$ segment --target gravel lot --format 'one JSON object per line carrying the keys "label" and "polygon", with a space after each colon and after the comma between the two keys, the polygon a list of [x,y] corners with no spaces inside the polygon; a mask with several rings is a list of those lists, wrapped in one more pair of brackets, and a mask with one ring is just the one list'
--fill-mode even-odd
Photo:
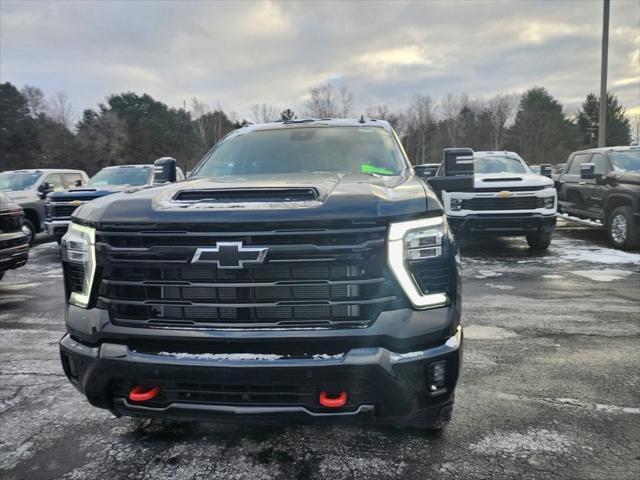
{"label": "gravel lot", "polygon": [[463,246],[465,357],[453,423],[441,434],[371,427],[305,426],[262,427],[185,423],[165,423],[113,417],[107,412],[92,408],[65,379],[59,362],[57,342],[64,332],[62,278],[56,243],[43,243],[33,249],[27,267],[8,273],[0,284],[0,475],[3,479],[96,478],[125,479],[266,478],[336,479],[347,478],[497,478],[640,479],[640,254],[609,249],[603,232],[564,226],[557,230],[550,250],[541,256],[530,254],[523,239],[511,239]]}

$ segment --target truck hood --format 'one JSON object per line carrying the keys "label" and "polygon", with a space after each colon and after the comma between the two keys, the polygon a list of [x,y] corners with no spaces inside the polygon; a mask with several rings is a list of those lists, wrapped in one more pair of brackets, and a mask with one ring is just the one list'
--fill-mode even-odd
{"label": "truck hood", "polygon": [[[166,228],[170,225],[181,230],[188,230],[199,225],[265,223],[277,227],[283,224],[294,224],[303,222],[306,228],[337,221],[348,223],[366,221],[376,222],[420,217],[441,214],[443,209],[434,194],[421,180],[413,176],[386,177],[361,174],[336,174],[316,173],[219,178],[201,178],[135,191],[126,191],[85,204],[76,210],[74,217],[78,221],[103,228]],[[299,200],[287,194],[278,197],[277,191],[297,192],[297,189],[316,192],[314,198]],[[236,200],[211,200],[207,198],[230,192],[240,193]],[[259,198],[261,192],[276,192],[275,196],[266,196],[264,201]]]}
{"label": "truck hood", "polygon": [[50,193],[47,197],[50,201],[60,202],[78,200],[83,201],[87,201],[107,195],[109,195],[133,188],[129,186],[109,186],[103,188],[79,187],[63,191]]}
{"label": "truck hood", "polygon": [[507,189],[511,187],[551,187],[555,184],[550,178],[533,173],[518,174],[502,173],[481,174],[477,173],[474,176],[474,189],[499,188]]}
{"label": "truck hood", "polygon": [[615,180],[615,182],[622,184],[640,185],[640,172],[613,172],[609,174],[609,177]]}
{"label": "truck hood", "polygon": [[9,198],[12,201],[20,205],[26,203],[36,202],[41,200],[38,195],[36,190],[6,190],[8,191],[3,191]]}

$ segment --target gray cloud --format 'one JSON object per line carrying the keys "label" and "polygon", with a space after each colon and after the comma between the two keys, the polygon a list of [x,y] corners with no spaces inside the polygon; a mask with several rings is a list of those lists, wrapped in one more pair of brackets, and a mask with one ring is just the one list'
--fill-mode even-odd
{"label": "gray cloud", "polygon": [[[518,92],[533,86],[544,86],[567,106],[568,111],[575,110],[586,94],[599,88],[601,1],[433,2],[130,2],[16,2],[3,0],[0,6],[0,80],[39,86],[48,94],[64,90],[79,109],[93,107],[109,93],[127,91],[146,92],[176,107],[196,96],[210,104],[249,114],[251,104],[264,101],[300,109],[308,87],[328,81],[351,86],[359,109],[374,104],[386,104],[393,108],[404,107],[414,93],[428,94],[437,99],[448,93],[486,96],[501,92]],[[640,3],[621,0],[612,2],[611,21],[609,85],[629,111],[640,111]]]}

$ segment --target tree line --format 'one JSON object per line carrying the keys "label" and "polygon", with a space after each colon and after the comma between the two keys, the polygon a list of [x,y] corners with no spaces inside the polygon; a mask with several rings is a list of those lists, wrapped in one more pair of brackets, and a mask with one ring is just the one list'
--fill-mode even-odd
{"label": "tree line", "polygon": [[[108,96],[105,103],[84,111],[75,123],[75,109],[65,94],[59,94],[48,100],[38,87],[25,86],[20,90],[9,82],[0,84],[0,170],[27,168],[78,168],[93,174],[105,166],[140,163],[147,164],[162,156],[174,156],[184,170],[190,170],[205,152],[229,132],[247,123],[235,113],[211,107],[196,98],[192,99],[190,109],[170,107],[146,94],[127,92]],[[443,148],[464,146],[479,150],[510,150],[518,152],[531,164],[564,162],[571,151],[596,146],[599,97],[589,93],[577,114],[569,116],[545,88],[535,87],[519,95],[499,95],[486,99],[474,99],[464,95],[449,95],[437,102],[427,95],[415,95],[406,109],[394,110],[384,105],[370,107],[363,112],[365,116],[389,121],[396,130],[413,164],[440,163]],[[300,117],[337,118],[360,116],[354,109],[354,93],[347,87],[338,88],[328,83],[311,89]],[[607,145],[627,145],[639,135],[638,120],[634,119],[634,132],[622,106],[613,94],[607,96]],[[296,112],[265,103],[252,106],[253,122],[270,122],[297,118]]]}

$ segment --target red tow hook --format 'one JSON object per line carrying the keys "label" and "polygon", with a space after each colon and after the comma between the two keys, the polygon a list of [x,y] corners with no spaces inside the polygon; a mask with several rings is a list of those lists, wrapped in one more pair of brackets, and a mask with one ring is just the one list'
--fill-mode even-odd
{"label": "red tow hook", "polygon": [[337,397],[330,397],[326,391],[321,391],[319,397],[319,401],[322,406],[329,408],[336,408],[344,406],[347,402],[348,396],[347,391],[343,390]]}
{"label": "red tow hook", "polygon": [[129,398],[131,401],[142,402],[150,400],[156,397],[160,392],[160,387],[156,386],[148,390],[141,386],[136,386],[131,390],[129,394]]}

